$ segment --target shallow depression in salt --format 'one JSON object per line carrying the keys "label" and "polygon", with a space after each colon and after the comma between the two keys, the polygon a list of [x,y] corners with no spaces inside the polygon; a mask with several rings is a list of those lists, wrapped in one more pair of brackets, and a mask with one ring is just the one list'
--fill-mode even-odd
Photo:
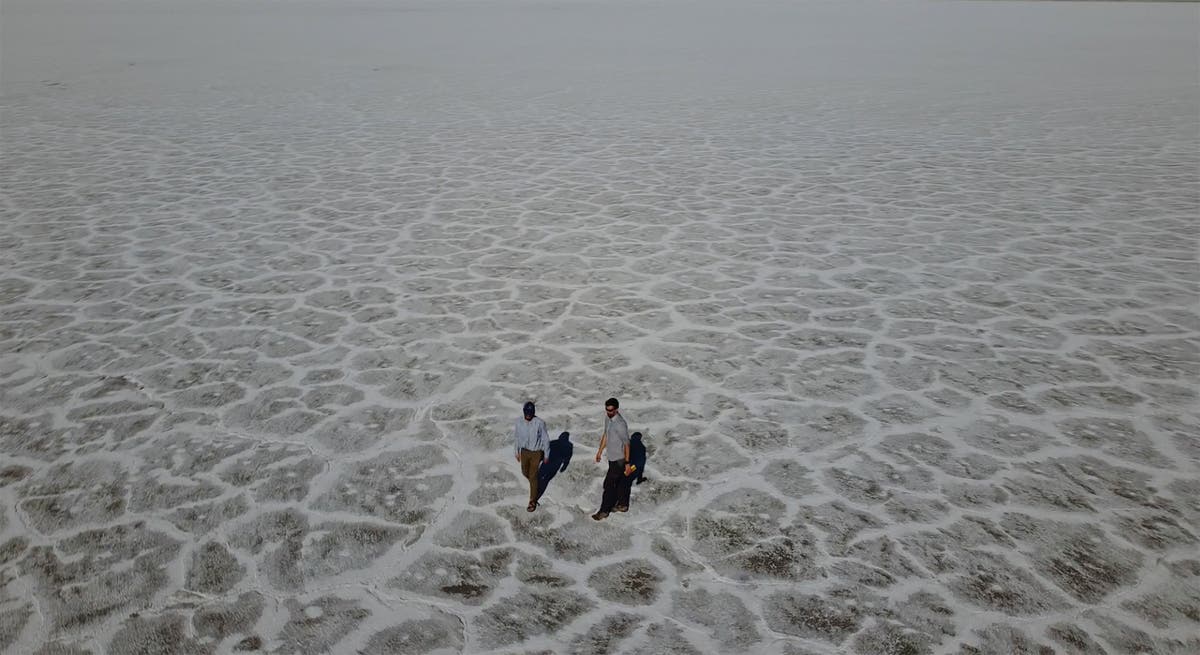
{"label": "shallow depression in salt", "polygon": [[[1200,650],[1200,267],[1200,160],[1197,5],[1134,3],[559,2],[7,0],[1,9],[0,172],[0,651],[18,653],[250,652],[303,653],[1194,653]],[[631,429],[644,433],[650,459],[629,511],[594,522],[604,468],[593,462],[607,396],[618,396]],[[532,514],[511,448],[511,428],[525,399],[534,399],[553,436],[569,430],[574,453]]]}

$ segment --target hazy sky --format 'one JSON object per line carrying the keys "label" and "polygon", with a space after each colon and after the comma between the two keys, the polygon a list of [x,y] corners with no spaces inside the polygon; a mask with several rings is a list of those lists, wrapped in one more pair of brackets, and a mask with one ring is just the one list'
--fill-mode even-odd
{"label": "hazy sky", "polygon": [[831,94],[885,92],[913,98],[983,94],[991,96],[1082,93],[1103,102],[1133,95],[1199,99],[1200,4],[975,2],[713,2],[603,0],[454,2],[362,0],[5,0],[0,7],[0,88],[6,93],[49,93],[47,82],[58,82],[72,91],[153,100],[159,94],[185,91],[195,95],[212,85],[215,99],[229,93],[322,92],[351,86],[364,94],[387,94],[434,85],[446,93],[524,96],[568,92],[597,99],[679,99],[803,90]]}

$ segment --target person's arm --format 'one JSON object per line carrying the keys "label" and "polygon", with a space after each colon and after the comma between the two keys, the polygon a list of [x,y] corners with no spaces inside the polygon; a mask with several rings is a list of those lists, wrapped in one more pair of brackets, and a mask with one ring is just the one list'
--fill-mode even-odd
{"label": "person's arm", "polygon": [[514,456],[516,461],[520,462],[520,427],[518,422],[514,428]]}
{"label": "person's arm", "polygon": [[597,452],[595,458],[595,462],[599,463],[601,460],[601,456],[605,448],[607,440],[607,433],[604,433],[601,438]]}
{"label": "person's arm", "polygon": [[630,474],[631,459],[630,461],[630,440],[625,440],[623,450],[625,465],[625,476]]}

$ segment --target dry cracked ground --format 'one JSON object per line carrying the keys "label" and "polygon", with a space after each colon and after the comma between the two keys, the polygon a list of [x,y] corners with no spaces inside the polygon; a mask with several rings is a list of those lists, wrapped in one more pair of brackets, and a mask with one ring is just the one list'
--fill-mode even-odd
{"label": "dry cracked ground", "polygon": [[[352,94],[379,69],[311,91],[229,94],[198,88],[157,96],[150,110],[122,70],[108,94],[51,80],[12,87],[4,95],[0,249],[0,649],[16,653],[550,653],[1181,654],[1200,652],[1200,287],[1195,96],[1090,106],[1074,95],[1014,99],[1002,112],[968,93],[936,109],[902,94],[717,96],[684,104],[651,96],[616,115],[585,90],[542,98],[515,79],[476,96],[447,82],[405,85],[403,97]],[[595,523],[603,470],[592,462],[606,396],[619,396],[631,428],[647,435],[649,480],[635,488],[632,511]],[[532,515],[509,448],[519,403],[533,398],[554,434],[570,430],[576,455]]]}

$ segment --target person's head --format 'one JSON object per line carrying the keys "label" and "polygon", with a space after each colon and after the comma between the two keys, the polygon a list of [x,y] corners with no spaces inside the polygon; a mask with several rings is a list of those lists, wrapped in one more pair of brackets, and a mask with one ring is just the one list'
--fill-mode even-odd
{"label": "person's head", "polygon": [[640,441],[642,438],[643,434],[639,432],[635,432],[629,437],[633,441]]}
{"label": "person's head", "polygon": [[606,415],[610,417],[616,415],[619,407],[619,401],[615,398],[610,398],[605,401],[605,407]]}
{"label": "person's head", "polygon": [[558,440],[563,441],[569,441],[569,432],[567,431],[562,431],[558,437]]}
{"label": "person's head", "polygon": [[527,400],[523,407],[523,415],[526,420],[531,420],[535,415],[535,406],[533,402]]}

